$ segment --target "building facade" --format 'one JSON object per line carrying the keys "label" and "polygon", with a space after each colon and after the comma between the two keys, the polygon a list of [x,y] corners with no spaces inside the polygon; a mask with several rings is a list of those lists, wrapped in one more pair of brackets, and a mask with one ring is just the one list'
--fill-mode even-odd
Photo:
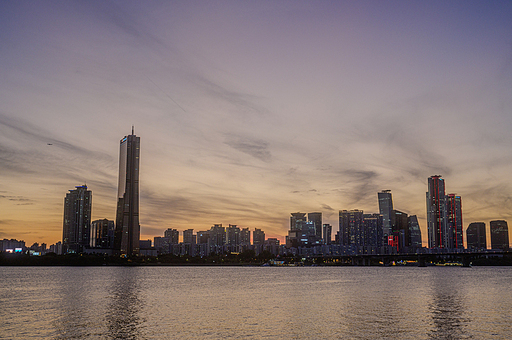
{"label": "building facade", "polygon": [[393,206],[392,195],[390,190],[384,190],[378,193],[379,212],[382,216],[383,224],[383,244],[385,245],[387,244],[388,236],[390,236],[392,232],[392,227],[393,223],[392,219],[393,213]]}
{"label": "building facade", "polygon": [[422,246],[422,238],[421,231],[418,220],[416,215],[411,215],[408,217],[408,221],[410,240],[410,247],[414,249],[415,248],[421,248]]}
{"label": "building facade", "polygon": [[509,244],[508,225],[506,221],[502,220],[495,220],[490,222],[491,246],[492,249],[502,249],[504,250],[509,248]]}
{"label": "building facade", "polygon": [[63,243],[64,252],[71,252],[78,253],[83,251],[84,247],[88,247],[90,243],[91,212],[92,206],[92,192],[88,190],[86,185],[76,186],[74,190],[70,190],[66,195],[64,205],[63,232],[62,245]]}
{"label": "building facade", "polygon": [[486,234],[486,228],[484,222],[472,222],[468,227],[466,231],[467,248],[472,250],[487,249]]}
{"label": "building facade", "polygon": [[100,220],[96,220],[91,223],[91,227],[90,248],[98,248],[109,249],[113,248],[114,244],[114,232],[115,226],[114,221],[106,219],[102,219]]}
{"label": "building facade", "polygon": [[462,208],[461,197],[454,194],[450,194],[445,197],[446,207],[446,218],[447,242],[447,247],[453,249],[464,249],[463,240]]}
{"label": "building facade", "polygon": [[308,213],[308,221],[312,222],[315,229],[315,235],[318,240],[322,240],[322,213],[320,212],[315,212],[311,213]]}
{"label": "building facade", "polygon": [[447,241],[446,221],[445,204],[445,181],[438,175],[428,177],[428,190],[426,194],[427,208],[428,248],[442,248],[446,247]]}
{"label": "building facade", "polygon": [[116,252],[123,255],[137,255],[139,251],[140,226],[139,221],[139,175],[140,153],[140,138],[135,135],[132,127],[132,134],[124,137],[120,142],[119,170],[118,197],[114,242]]}

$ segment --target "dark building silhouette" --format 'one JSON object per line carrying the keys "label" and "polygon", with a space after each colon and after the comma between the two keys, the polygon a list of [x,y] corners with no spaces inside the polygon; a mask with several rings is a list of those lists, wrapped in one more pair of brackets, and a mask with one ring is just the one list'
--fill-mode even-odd
{"label": "dark building silhouette", "polygon": [[360,246],[364,245],[363,224],[363,211],[355,209],[350,211],[344,210],[339,210],[339,244],[344,245]]}
{"label": "dark building silhouette", "polygon": [[226,231],[222,224],[214,224],[216,225],[212,226],[209,232],[209,237],[208,241],[211,254],[212,253],[220,254],[224,253],[226,242]]}
{"label": "dark building silhouette", "polygon": [[263,245],[265,241],[265,232],[260,229],[256,228],[255,229],[253,232],[253,245],[255,246],[259,245]]}
{"label": "dark building silhouette", "polygon": [[188,229],[183,231],[183,243],[187,244],[191,244],[195,245],[196,243],[196,235],[193,234],[193,229]]}
{"label": "dark building silhouette", "polygon": [[463,231],[462,214],[462,210],[461,197],[454,194],[450,194],[445,197],[446,207],[446,211],[447,235],[447,247],[449,248],[464,249],[463,240]]}
{"label": "dark building silhouette", "polygon": [[327,245],[330,245],[332,242],[332,226],[329,224],[323,224],[323,243]]}
{"label": "dark building silhouette", "polygon": [[177,229],[169,228],[168,229],[164,231],[164,237],[168,239],[168,243],[171,244],[178,244],[179,242],[179,232]]}
{"label": "dark building silhouette", "polygon": [[241,245],[244,250],[249,248],[249,247],[251,244],[251,234],[249,228],[242,228],[240,232],[240,239]]}
{"label": "dark building silhouette", "polygon": [[445,203],[445,183],[441,176],[437,175],[428,178],[428,190],[426,194],[427,208],[427,218],[428,240],[428,244],[429,248],[436,248],[434,247],[442,248],[446,247],[447,239],[446,223],[445,222],[446,218],[445,211],[446,206]]}
{"label": "dark building silhouette", "polygon": [[139,243],[140,248],[143,249],[148,249],[152,247],[152,241],[150,240],[140,240]]}
{"label": "dark building silhouette", "polygon": [[[291,213],[290,222],[290,228],[287,235],[286,240],[286,247],[299,247],[301,244],[302,234],[305,229],[305,225],[307,221],[306,217],[306,213],[296,212],[298,213]],[[316,229],[314,232],[316,236]]]}
{"label": "dark building silhouette", "polygon": [[239,227],[236,225],[232,225],[230,224],[226,230],[227,238],[226,242],[228,247],[228,250],[232,252],[236,252],[240,251],[241,236],[241,232]]}
{"label": "dark building silhouette", "polygon": [[416,215],[410,215],[408,218],[409,235],[410,239],[409,241],[410,247],[415,248],[421,248],[422,246],[422,240],[421,231],[419,225],[418,220]]}
{"label": "dark building silhouette", "polygon": [[81,186],[76,186],[74,190],[70,190],[66,195],[64,205],[63,234],[63,238],[62,242],[64,252],[74,252],[78,253],[83,251],[84,247],[88,247],[90,243],[91,210],[92,204],[92,192],[88,190],[86,185]]}
{"label": "dark building silhouette", "polygon": [[496,220],[490,222],[491,246],[492,249],[509,249],[509,243],[508,226],[506,221],[502,220]]}
{"label": "dark building silhouette", "polygon": [[101,220],[96,220],[91,223],[91,227],[90,248],[98,248],[109,249],[113,248],[114,244],[114,232],[115,226],[114,221],[106,219],[99,219]]}
{"label": "dark building silhouette", "polygon": [[[392,237],[393,235],[392,245],[396,247],[398,251],[399,250],[403,249],[410,246],[410,237],[408,219],[408,214],[397,210],[393,210],[392,227]],[[390,242],[387,243],[390,244]]]}
{"label": "dark building silhouette", "polygon": [[315,230],[315,235],[318,240],[322,240],[322,213],[320,212],[315,212],[311,213],[308,213],[308,221],[313,223]]}
{"label": "dark building silhouette", "polygon": [[255,252],[256,255],[260,254],[263,250],[264,249],[265,237],[265,232],[260,229],[256,228],[253,232],[253,248]]}
{"label": "dark building silhouette", "polygon": [[132,129],[132,134],[124,137],[120,142],[119,170],[118,199],[116,218],[115,235],[115,250],[121,254],[126,255],[137,255],[139,252],[140,227],[139,222],[139,168],[140,146],[140,137],[135,136]]}
{"label": "dark building silhouette", "polygon": [[383,244],[386,245],[388,244],[388,238],[392,233],[393,206],[392,195],[390,190],[384,190],[378,193],[379,211],[382,216],[383,222]]}
{"label": "dark building silhouette", "polygon": [[381,248],[383,241],[383,219],[382,215],[378,214],[363,214],[363,246],[377,248]]}
{"label": "dark building silhouette", "polygon": [[467,249],[487,249],[486,236],[486,232],[485,223],[481,222],[472,222],[468,227],[466,231]]}
{"label": "dark building silhouette", "polygon": [[290,219],[290,229],[286,238],[286,247],[310,247],[314,245],[320,245],[322,242],[322,213],[315,212],[308,214],[308,218],[306,221],[306,214],[298,212],[299,213],[292,213]]}

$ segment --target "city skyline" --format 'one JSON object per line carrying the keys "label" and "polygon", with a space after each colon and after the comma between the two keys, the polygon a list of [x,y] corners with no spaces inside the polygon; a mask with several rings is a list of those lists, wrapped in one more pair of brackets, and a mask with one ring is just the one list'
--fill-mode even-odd
{"label": "city skyline", "polygon": [[290,211],[323,212],[323,221],[337,231],[339,210],[361,209],[366,213],[379,213],[377,192],[391,190],[396,209],[418,217],[424,246],[427,239],[425,196],[428,176],[442,174],[450,193],[463,197],[463,231],[472,223],[512,219],[512,157],[510,153],[512,120],[512,49],[511,4],[507,2],[368,2],[314,3],[303,1],[273,3],[215,2],[206,7],[198,3],[81,2],[71,1],[40,3],[5,1],[0,4],[0,61],[3,65],[0,98],[0,237],[52,244],[62,237],[64,195],[71,188],[85,183],[92,192],[92,220],[115,219],[120,137],[133,125],[144,141],[140,179],[140,239],[151,238],[167,228],[203,230],[215,223],[263,229],[268,237],[279,237],[282,243],[288,230]]}

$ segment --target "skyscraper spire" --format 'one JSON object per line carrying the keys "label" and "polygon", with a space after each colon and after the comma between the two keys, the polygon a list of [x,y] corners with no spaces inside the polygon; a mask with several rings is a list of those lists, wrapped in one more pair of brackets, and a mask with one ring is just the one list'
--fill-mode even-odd
{"label": "skyscraper spire", "polygon": [[134,125],[132,125],[132,133],[130,134],[134,135]]}

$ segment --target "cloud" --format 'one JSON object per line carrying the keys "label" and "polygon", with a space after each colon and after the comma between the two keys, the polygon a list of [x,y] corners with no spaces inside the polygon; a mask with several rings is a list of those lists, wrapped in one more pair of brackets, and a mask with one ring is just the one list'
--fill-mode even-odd
{"label": "cloud", "polygon": [[344,190],[350,198],[350,204],[354,204],[362,202],[374,197],[376,192],[378,191],[378,186],[375,182],[375,179],[379,177],[379,174],[374,171],[370,171],[350,169],[340,170],[340,173],[343,175],[344,185],[350,187],[349,191]]}
{"label": "cloud", "polygon": [[251,156],[264,162],[270,162],[272,157],[270,152],[268,149],[268,143],[261,140],[257,140],[246,138],[239,136],[233,136],[229,135],[231,136],[227,136],[227,141],[226,139],[225,144],[237,150],[247,154]]}
{"label": "cloud", "polygon": [[33,205],[34,203],[35,202],[31,199],[21,196],[14,196],[0,195],[0,199],[6,199],[13,202],[17,202],[16,205]]}
{"label": "cloud", "polygon": [[334,209],[328,205],[326,204],[322,204],[321,206],[323,210],[331,211],[335,211],[335,209]]}
{"label": "cloud", "polygon": [[22,174],[38,174],[46,177],[50,176],[54,178],[58,175],[62,179],[77,181],[87,180],[88,173],[94,172],[94,177],[112,180],[112,174],[104,169],[114,169],[116,162],[109,154],[87,148],[57,139],[50,131],[37,127],[27,121],[10,117],[0,112],[0,130],[2,134],[0,138],[0,170],[3,175],[9,174],[15,176]]}

